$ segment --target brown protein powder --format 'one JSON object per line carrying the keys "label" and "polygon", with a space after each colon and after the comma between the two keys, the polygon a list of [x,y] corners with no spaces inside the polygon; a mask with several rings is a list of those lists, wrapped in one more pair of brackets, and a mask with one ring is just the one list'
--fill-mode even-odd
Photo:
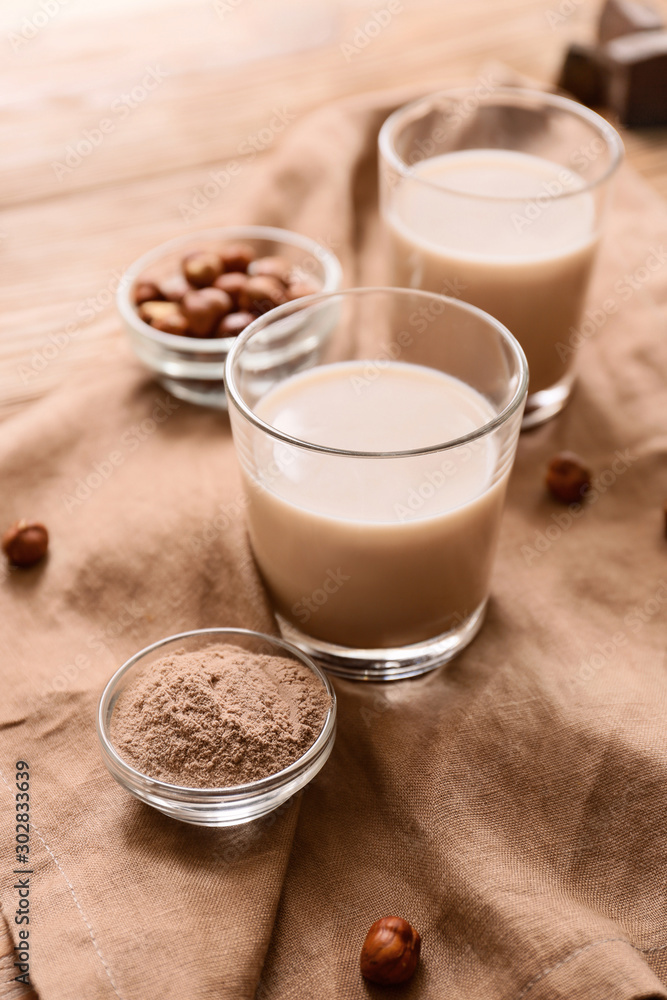
{"label": "brown protein powder", "polygon": [[173,652],[149,665],[120,695],[111,719],[111,740],[120,757],[146,775],[177,785],[200,788],[224,787],[252,782],[277,772],[300,758],[318,737],[331,702],[320,681],[305,665],[293,659],[253,653],[231,645],[217,645],[198,652]]}

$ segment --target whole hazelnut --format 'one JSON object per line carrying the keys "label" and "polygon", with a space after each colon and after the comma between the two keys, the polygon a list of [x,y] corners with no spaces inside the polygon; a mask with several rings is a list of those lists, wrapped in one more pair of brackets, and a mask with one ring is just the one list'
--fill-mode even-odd
{"label": "whole hazelnut", "polygon": [[155,282],[146,280],[140,280],[134,285],[132,296],[135,305],[139,306],[148,301],[155,300],[159,300],[163,297],[161,292]]}
{"label": "whole hazelnut", "polygon": [[49,538],[47,528],[39,523],[20,520],[7,530],[2,539],[2,550],[12,565],[24,568],[30,567],[43,559],[47,551]]}
{"label": "whole hazelnut", "polygon": [[193,336],[203,338],[211,336],[220,319],[231,311],[233,304],[230,296],[225,292],[219,289],[211,287],[188,292],[183,299],[181,306],[189,328]]}
{"label": "whole hazelnut", "polygon": [[238,272],[225,272],[216,279],[213,286],[222,290],[229,294],[233,302],[235,307],[238,307],[240,293],[247,283],[248,278],[244,273]]}
{"label": "whole hazelnut", "polygon": [[179,312],[175,314],[166,316],[160,319],[156,319],[152,324],[153,328],[166,333],[179,336],[187,336],[189,333],[188,323],[183,314]]}
{"label": "whole hazelnut", "polygon": [[166,318],[181,314],[179,307],[176,303],[161,301],[149,301],[141,304],[138,311],[140,318],[146,322],[152,325],[157,321],[162,321]]}
{"label": "whole hazelnut", "polygon": [[185,295],[192,287],[179,272],[160,281],[159,286],[159,290],[163,298],[171,302],[180,303]]}
{"label": "whole hazelnut", "polygon": [[287,299],[291,301],[308,295],[315,294],[322,289],[314,282],[306,280],[296,280],[288,284],[287,291]]}
{"label": "whole hazelnut", "polygon": [[220,321],[215,334],[216,337],[233,337],[237,336],[252,322],[257,318],[252,313],[241,311],[236,312],[231,312]]}
{"label": "whole hazelnut", "polygon": [[360,965],[362,976],[376,984],[387,985],[403,983],[413,976],[418,964],[421,947],[421,937],[408,921],[396,916],[389,916],[378,920],[369,928],[361,953]]}
{"label": "whole hazelnut", "polygon": [[285,290],[277,280],[268,276],[250,277],[239,295],[239,304],[242,310],[259,314],[264,313],[277,306],[287,301]]}
{"label": "whole hazelnut", "polygon": [[584,494],[591,486],[591,473],[580,457],[571,452],[564,451],[553,457],[549,463],[546,475],[546,485],[553,497],[563,503],[568,504],[581,501]]}
{"label": "whole hazelnut", "polygon": [[248,274],[252,276],[264,276],[273,277],[284,285],[288,284],[293,266],[285,258],[278,256],[267,256],[255,259],[248,267]]}
{"label": "whole hazelnut", "polygon": [[246,272],[250,263],[255,259],[256,254],[252,247],[247,244],[241,243],[230,243],[220,249],[220,255],[225,272]]}
{"label": "whole hazelnut", "polygon": [[210,286],[223,270],[223,265],[220,255],[211,251],[196,251],[185,256],[181,262],[183,274],[189,283],[196,288],[201,288]]}

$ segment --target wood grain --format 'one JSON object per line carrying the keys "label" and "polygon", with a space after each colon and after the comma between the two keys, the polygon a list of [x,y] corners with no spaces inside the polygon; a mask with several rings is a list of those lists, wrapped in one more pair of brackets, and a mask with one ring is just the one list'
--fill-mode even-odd
{"label": "wood grain", "polygon": [[[186,229],[218,224],[234,213],[227,199],[214,200],[195,220],[184,222],[181,206],[230,158],[241,160],[245,169],[261,168],[261,152],[280,139],[280,131],[266,137],[277,112],[288,123],[328,101],[369,90],[413,85],[428,90],[465,77],[477,77],[492,61],[546,82],[555,79],[563,52],[569,41],[590,39],[599,4],[584,0],[401,0],[387,25],[364,46],[356,45],[362,30],[387,3],[352,0],[74,0],[37,28],[34,3],[5,0],[0,11],[0,146],[2,161],[0,200],[0,416],[5,418],[60,383],[74,369],[94,370],[126,346],[112,301],[117,274],[141,251]],[[667,129],[638,131],[625,135],[629,161],[667,197]],[[35,997],[11,982],[11,940],[0,917],[0,998]],[[77,161],[67,150],[88,137],[91,149]],[[260,151],[251,167],[246,151]]]}
{"label": "wood grain", "polygon": [[[243,163],[270,147],[290,122],[328,101],[368,90],[412,85],[429,89],[481,73],[494,61],[547,82],[555,77],[566,43],[591,37],[598,4],[585,0],[393,0],[391,19],[377,34],[365,28],[387,4],[360,0],[174,0],[170,3],[84,0],[66,6],[38,28],[33,4],[8,0],[0,16],[6,57],[0,65],[0,143],[3,181],[0,196],[0,416],[5,416],[59,383],[72,368],[94,367],[122,348],[123,337],[110,294],[117,274],[137,253],[181,231],[219,223],[229,209],[225,200],[215,201],[194,221],[184,222],[182,208],[205,181],[231,158]],[[629,160],[667,196],[666,130],[627,135]]]}

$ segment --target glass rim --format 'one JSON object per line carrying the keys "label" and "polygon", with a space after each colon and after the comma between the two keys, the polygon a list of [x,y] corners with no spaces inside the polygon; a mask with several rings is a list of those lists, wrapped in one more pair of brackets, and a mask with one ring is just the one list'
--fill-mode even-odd
{"label": "glass rim", "polygon": [[[397,128],[405,117],[421,106],[426,107],[437,98],[473,96],[478,85],[471,85],[443,89],[413,100],[393,111],[383,122],[378,135],[378,148],[382,156],[402,177],[411,179],[436,190],[479,201],[488,201],[504,203],[527,203],[544,196],[539,194],[530,196],[486,195],[462,191],[432,182],[416,174],[414,164],[408,164],[396,150],[394,139]],[[603,138],[610,153],[610,163],[601,176],[584,184],[581,188],[560,192],[555,195],[549,195],[550,200],[555,201],[588,193],[609,180],[624,158],[624,144],[617,130],[600,115],[588,108],[566,97],[550,92],[521,87],[504,86],[496,88],[488,95],[490,99],[516,97],[538,99],[550,107],[558,109],[585,122]],[[574,170],[575,176],[580,177]]]}
{"label": "glass rim", "polygon": [[[320,755],[329,743],[335,730],[337,710],[335,691],[327,675],[307,654],[285,639],[250,629],[230,627],[211,627],[180,632],[163,638],[141,649],[120,666],[109,679],[99,699],[96,721],[100,744],[119,772],[134,784],[145,783],[165,794],[184,799],[206,802],[212,798],[233,800],[248,795],[255,796],[278,789],[303,773]],[[321,729],[313,743],[298,759],[280,770],[255,781],[237,785],[207,788],[174,784],[149,775],[137,769],[120,755],[111,741],[107,723],[108,710],[121,678],[147,655],[171,643],[207,635],[213,638],[238,635],[268,642],[291,654],[312,671],[322,683],[331,701]]]}
{"label": "glass rim", "polygon": [[[348,289],[306,296],[273,309],[254,321],[235,339],[225,364],[225,385],[228,398],[250,423],[271,437],[283,443],[312,451],[345,457],[383,459],[414,457],[438,453],[463,446],[486,436],[508,420],[525,401],[528,385],[528,364],[522,347],[507,327],[488,313],[464,301],[437,293],[413,289],[387,286],[372,286]],[[233,369],[237,357],[252,337],[272,324],[307,308],[340,299],[378,294],[420,297],[431,301],[435,299],[480,319],[493,328],[509,347],[517,364],[519,383],[509,402],[496,416],[471,432],[448,441],[413,449],[393,451],[365,451],[337,448],[303,440],[281,431],[261,419],[245,402],[236,384]],[[372,358],[359,360],[373,362]]]}

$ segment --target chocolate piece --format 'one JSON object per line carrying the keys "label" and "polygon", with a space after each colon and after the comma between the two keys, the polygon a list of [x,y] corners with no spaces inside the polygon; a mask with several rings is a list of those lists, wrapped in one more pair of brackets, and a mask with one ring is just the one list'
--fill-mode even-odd
{"label": "chocolate piece", "polygon": [[598,47],[576,44],[569,45],[557,85],[561,89],[567,91],[583,104],[592,107],[604,105],[606,101],[607,81],[609,71]]}
{"label": "chocolate piece", "polygon": [[660,14],[649,4],[635,0],[607,0],[600,14],[598,29],[598,38],[600,42],[605,43],[618,37],[643,31],[659,30],[665,26]]}
{"label": "chocolate piece", "polygon": [[603,47],[602,52],[609,74],[607,93],[607,101],[610,108],[615,111],[622,123],[629,126],[647,126],[667,124],[667,31],[641,32],[617,38]]}

